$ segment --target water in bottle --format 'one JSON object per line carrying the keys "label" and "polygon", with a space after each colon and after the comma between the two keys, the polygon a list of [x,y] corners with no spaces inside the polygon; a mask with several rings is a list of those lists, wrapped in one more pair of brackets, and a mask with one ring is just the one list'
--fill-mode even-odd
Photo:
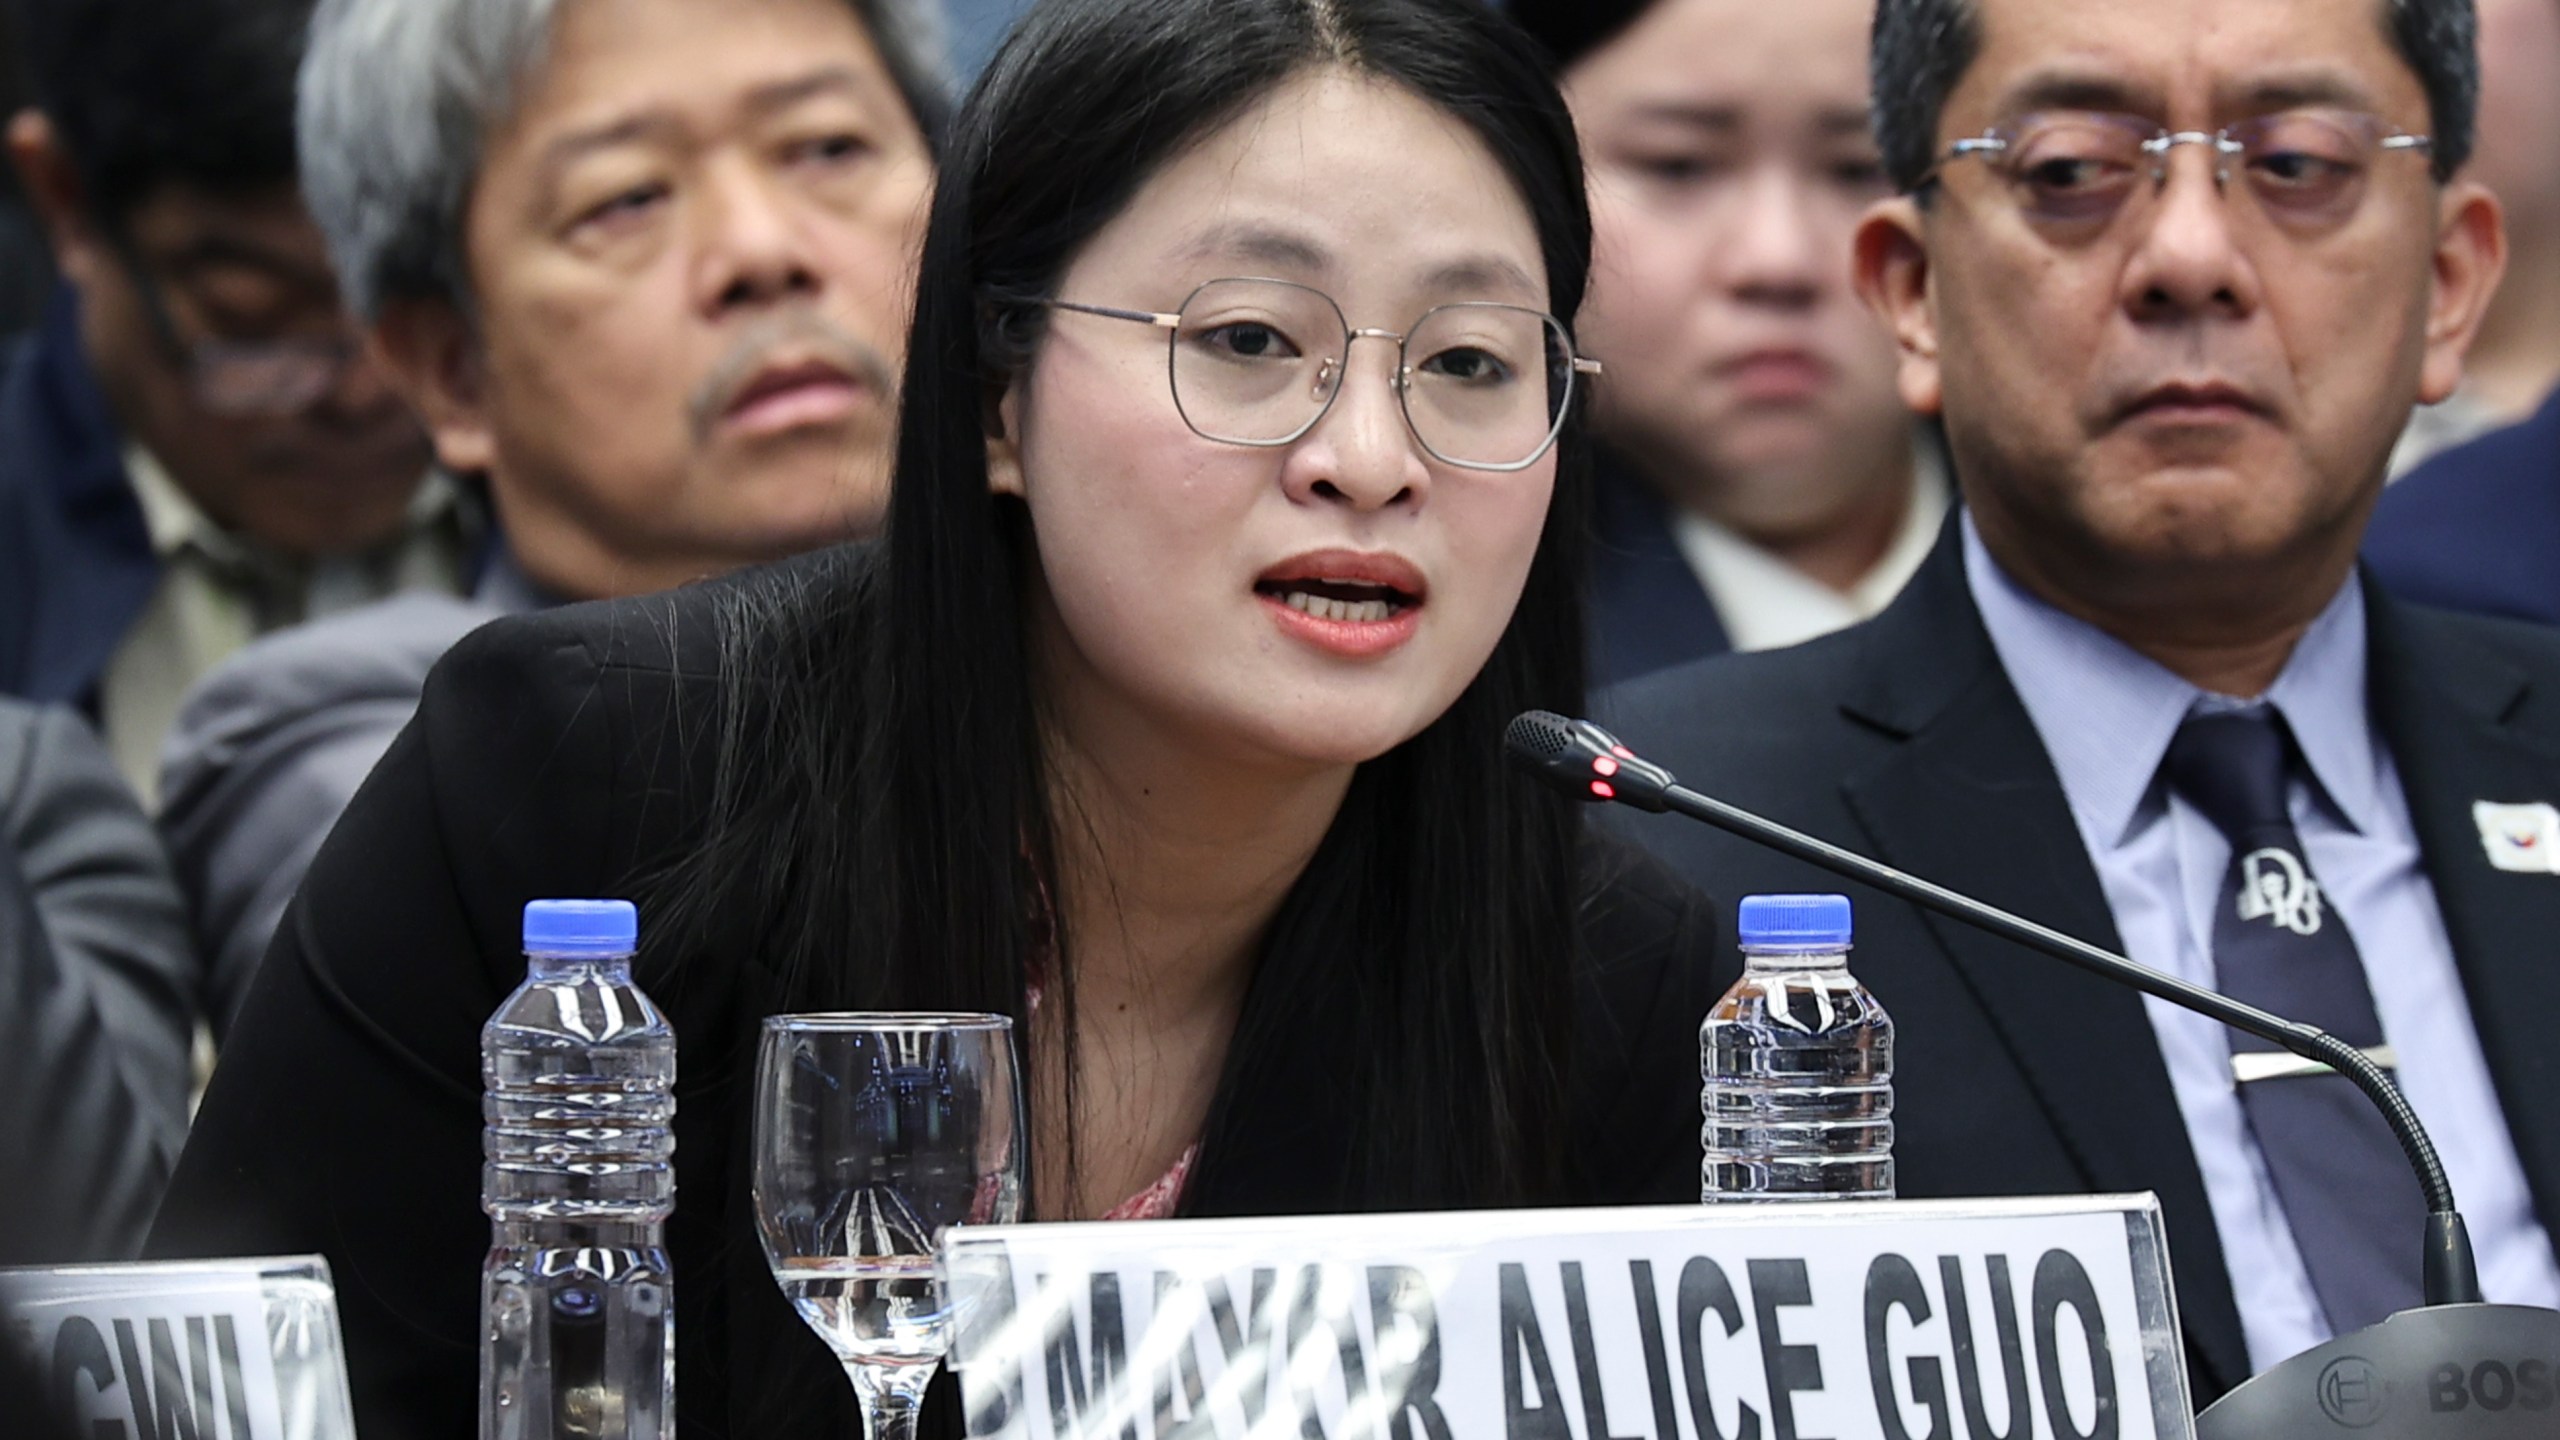
{"label": "water in bottle", "polygon": [[1742,901],[1738,928],[1747,970],[1701,1026],[1703,1197],[1706,1201],[1890,1199],[1894,1197],[1892,1099],[1894,1023],[1846,965],[1852,934],[1850,901],[1840,895],[1763,895]]}
{"label": "water in bottle", "polygon": [[482,1440],[661,1440],[674,1434],[671,1274],[662,1231],[673,1206],[672,1131],[675,1037],[665,1017],[631,980],[637,913],[627,901],[533,901],[523,915],[528,975],[483,1029],[484,1208],[492,1219],[493,1244],[483,1271],[480,1433]]}

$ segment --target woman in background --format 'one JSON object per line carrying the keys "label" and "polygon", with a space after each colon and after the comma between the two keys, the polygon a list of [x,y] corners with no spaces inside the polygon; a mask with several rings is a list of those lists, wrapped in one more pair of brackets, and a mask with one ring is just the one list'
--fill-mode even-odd
{"label": "woman in background", "polygon": [[1571,806],[1503,773],[1500,731],[1520,709],[1580,707],[1581,475],[1565,317],[1579,304],[1590,237],[1571,122],[1526,41],[1472,0],[1064,0],[1038,8],[995,60],[959,119],[924,251],[888,539],[707,587],[497,624],[458,648],[315,864],[226,1053],[156,1238],[170,1252],[322,1250],[336,1266],[360,1427],[368,1437],[463,1433],[472,1409],[479,1255],[477,1027],[521,976],[516,915],[534,896],[640,894],[643,980],[681,1036],[676,1260],[681,1408],[688,1426],[744,1434],[848,1434],[846,1387],[767,1277],[745,1196],[753,1031],[762,1014],[809,1009],[990,1009],[1022,1020],[1035,1216],[1052,1219],[1686,1200],[1696,1193],[1694,1026],[1707,1001],[1709,922],[1670,882],[1586,838]]}
{"label": "woman in background", "polygon": [[1591,680],[1602,687],[1707,654],[1788,646],[1874,615],[1896,594],[1937,539],[1950,497],[1941,444],[1901,402],[1893,341],[1850,284],[1852,236],[1863,211],[1890,192],[1868,121],[1867,43],[1873,0],[1811,0],[1777,7],[1752,0],[1512,0],[1511,13],[1549,48],[1589,156],[1596,263],[1579,330],[1611,368],[1599,405]]}

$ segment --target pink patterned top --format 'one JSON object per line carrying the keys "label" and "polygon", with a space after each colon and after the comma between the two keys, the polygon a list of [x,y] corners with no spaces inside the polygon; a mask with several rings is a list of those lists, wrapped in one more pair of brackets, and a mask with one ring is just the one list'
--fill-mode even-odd
{"label": "pink patterned top", "polygon": [[1199,1150],[1199,1145],[1196,1141],[1183,1151],[1170,1168],[1154,1182],[1110,1209],[1101,1218],[1107,1221],[1164,1219],[1174,1216]]}

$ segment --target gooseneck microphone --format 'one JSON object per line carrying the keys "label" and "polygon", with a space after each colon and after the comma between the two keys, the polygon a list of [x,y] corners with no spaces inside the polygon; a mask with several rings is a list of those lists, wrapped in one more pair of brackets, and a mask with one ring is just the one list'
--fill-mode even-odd
{"label": "gooseneck microphone", "polygon": [[2416,1173],[2430,1210],[2423,1242],[2422,1275],[2427,1306],[2480,1303],[2473,1250],[2438,1155],[2412,1108],[2380,1068],[2360,1051],[2316,1027],[2279,1017],[1679,785],[1669,771],[1642,759],[1596,723],[1531,710],[1516,717],[1507,728],[1504,746],[1515,763],[1556,788],[1585,802],[1626,804],[1653,813],[1676,812],[2061,960],[2255,1036],[2345,1074],[2379,1108]]}

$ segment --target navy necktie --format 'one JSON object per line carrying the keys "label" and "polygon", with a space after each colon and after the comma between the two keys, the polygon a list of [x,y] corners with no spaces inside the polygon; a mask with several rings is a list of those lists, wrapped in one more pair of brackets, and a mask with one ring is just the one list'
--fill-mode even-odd
{"label": "navy necktie", "polygon": [[[2187,718],[2170,747],[2164,767],[2171,786],[2229,838],[2232,856],[2218,899],[2211,942],[2218,989],[2250,1005],[2318,1026],[2350,1045],[2373,1051],[2385,1041],[2354,941],[2319,886],[2286,807],[2286,783],[2296,758],[2289,733],[2271,709]],[[2346,1334],[2418,1304],[2424,1201],[2387,1124],[2348,1079],[2234,1030],[2229,1035],[2239,1098],[2333,1333]],[[2237,1269],[2253,1257],[2230,1254],[2225,1262]]]}

